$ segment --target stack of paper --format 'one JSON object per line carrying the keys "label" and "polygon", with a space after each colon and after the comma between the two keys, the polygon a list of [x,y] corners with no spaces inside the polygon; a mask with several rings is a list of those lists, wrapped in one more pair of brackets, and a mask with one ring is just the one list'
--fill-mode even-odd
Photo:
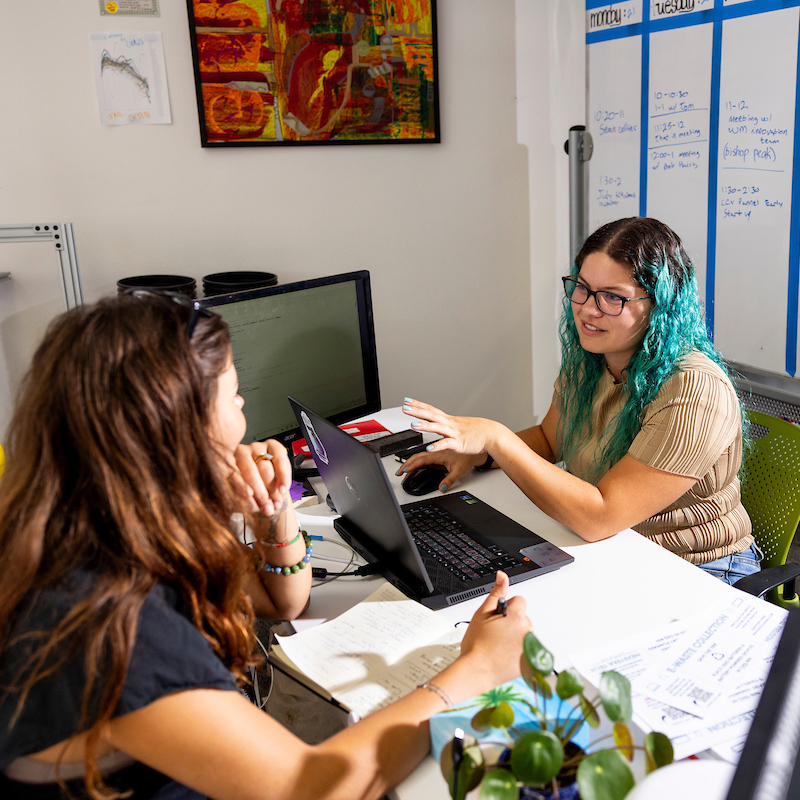
{"label": "stack of paper", "polygon": [[572,656],[573,665],[596,686],[603,671],[616,670],[632,681],[634,720],[643,731],[658,730],[671,738],[677,760],[710,749],[722,759],[736,763],[754,715],[786,618],[786,611],[765,601],[738,592],[727,596],[701,614],[631,638]]}
{"label": "stack of paper", "polygon": [[272,648],[270,659],[282,669],[324,696],[333,698],[341,705],[362,717],[402,697],[437,674],[457,658],[464,629],[456,629],[431,610],[412,600],[387,583],[362,602],[335,619],[289,637],[276,637],[280,643]]}

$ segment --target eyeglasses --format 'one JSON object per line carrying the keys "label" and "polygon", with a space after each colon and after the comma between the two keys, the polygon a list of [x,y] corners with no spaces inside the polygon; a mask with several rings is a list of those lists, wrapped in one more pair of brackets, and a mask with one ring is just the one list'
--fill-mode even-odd
{"label": "eyeglasses", "polygon": [[592,291],[577,279],[573,277],[562,277],[565,294],[570,301],[579,305],[584,305],[590,296],[594,297],[597,308],[604,314],[611,316],[619,316],[622,312],[626,303],[635,300],[652,299],[650,295],[630,298],[621,296],[607,291]]}
{"label": "eyeglasses", "polygon": [[154,297],[164,297],[181,306],[192,310],[191,311],[186,327],[186,331],[187,337],[191,340],[193,334],[199,317],[211,318],[215,315],[210,311],[203,307],[200,302],[180,293],[167,291],[158,291],[147,289],[137,289],[129,293],[135,297],[139,298]]}

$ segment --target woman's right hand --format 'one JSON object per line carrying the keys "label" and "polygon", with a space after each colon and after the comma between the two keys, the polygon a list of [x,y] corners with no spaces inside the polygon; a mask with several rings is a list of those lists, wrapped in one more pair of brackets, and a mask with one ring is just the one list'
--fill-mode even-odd
{"label": "woman's right hand", "polygon": [[243,501],[244,508],[251,512],[258,512],[270,516],[283,510],[290,501],[289,490],[292,475],[290,461],[285,447],[275,440],[270,439],[263,442],[258,442],[237,446],[234,456],[237,469],[232,475],[233,484]]}
{"label": "woman's right hand", "polygon": [[514,596],[507,601],[506,616],[497,612],[499,600],[506,598],[509,586],[509,578],[504,572],[498,571],[494,586],[481,606],[476,612],[462,641],[460,658],[470,662],[475,678],[482,684],[482,688],[475,688],[475,694],[488,690],[519,676],[524,635],[532,629],[532,622],[526,614],[526,600],[520,596]]}
{"label": "woman's right hand", "polygon": [[475,466],[479,466],[486,462],[486,454],[471,455],[458,453],[451,450],[445,450],[431,453],[419,453],[412,456],[397,470],[396,475],[407,475],[425,465],[438,465],[443,467],[448,471],[440,485],[440,490],[444,492],[449,491],[456,482],[469,473]]}

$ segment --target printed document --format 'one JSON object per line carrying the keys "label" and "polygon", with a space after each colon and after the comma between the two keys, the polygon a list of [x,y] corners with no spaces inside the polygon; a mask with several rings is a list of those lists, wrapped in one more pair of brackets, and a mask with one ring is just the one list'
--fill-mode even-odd
{"label": "printed document", "polygon": [[[631,680],[635,724],[643,730],[659,730],[671,739],[677,760],[710,749],[726,760],[735,762],[751,723],[785,620],[786,612],[762,600],[738,593],[722,600],[697,617],[678,621],[624,640],[573,655],[570,661],[596,687],[603,671],[615,670]],[[684,699],[711,701],[712,696],[720,698],[713,714]],[[693,672],[694,656],[703,664],[713,664],[712,677]],[[720,659],[724,640],[727,656]],[[662,691],[664,685],[677,691]]]}
{"label": "printed document", "polygon": [[636,689],[648,696],[701,717],[708,722],[716,722],[735,714],[753,711],[757,705],[784,626],[787,612],[775,605],[743,593],[732,596],[727,595],[699,618],[695,619],[680,639],[636,680]]}

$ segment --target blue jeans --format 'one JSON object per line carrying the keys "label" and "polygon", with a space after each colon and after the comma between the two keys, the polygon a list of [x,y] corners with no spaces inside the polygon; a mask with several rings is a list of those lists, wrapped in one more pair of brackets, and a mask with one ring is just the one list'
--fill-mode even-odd
{"label": "blue jeans", "polygon": [[740,553],[729,555],[698,566],[715,577],[731,585],[741,578],[760,571],[760,563],[763,558],[763,553],[754,541],[749,548]]}

